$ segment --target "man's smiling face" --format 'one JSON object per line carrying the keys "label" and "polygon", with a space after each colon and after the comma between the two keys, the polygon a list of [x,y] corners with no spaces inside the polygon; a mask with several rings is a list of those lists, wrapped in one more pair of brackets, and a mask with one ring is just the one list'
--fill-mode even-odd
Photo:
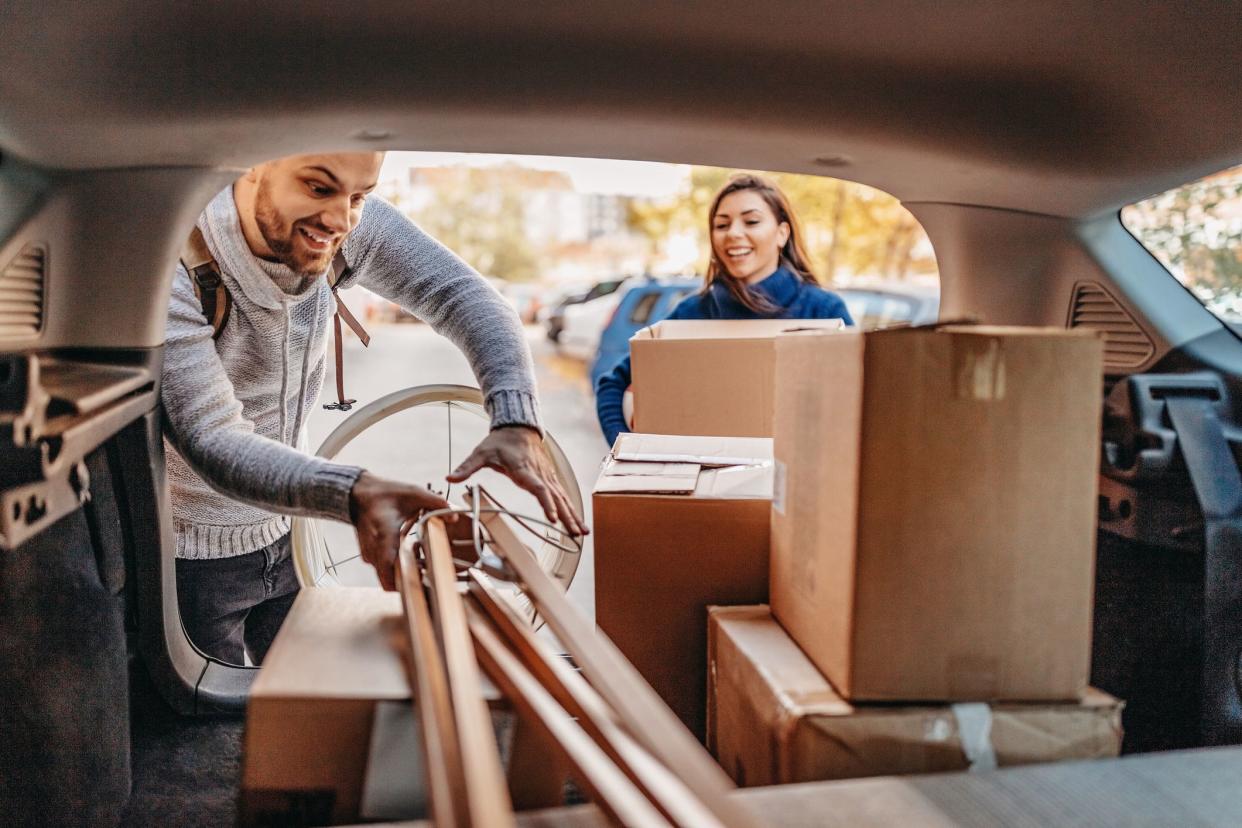
{"label": "man's smiling face", "polygon": [[384,153],[339,153],[295,156],[263,164],[247,173],[246,180],[254,186],[253,222],[267,250],[255,249],[257,255],[280,262],[301,275],[310,276],[325,272],[346,236],[358,223],[366,196],[376,185]]}

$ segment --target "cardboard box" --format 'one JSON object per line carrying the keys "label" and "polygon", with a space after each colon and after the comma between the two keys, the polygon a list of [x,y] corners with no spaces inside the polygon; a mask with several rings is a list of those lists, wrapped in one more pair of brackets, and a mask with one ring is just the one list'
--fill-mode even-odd
{"label": "cardboard box", "polygon": [[839,329],[843,324],[841,320],[666,320],[636,333],[630,340],[634,401],[634,431],[660,434],[770,437],[773,433],[775,338],[783,331],[806,329]]}
{"label": "cardboard box", "polygon": [[[622,434],[613,450],[632,456],[692,458],[677,463],[607,460],[593,498],[596,622],[700,740],[705,734],[706,660],[706,607],[711,604],[763,602],[768,591],[769,517],[772,481],[771,438],[691,438]],[[711,468],[691,460],[756,459],[758,464]],[[616,474],[617,468],[628,466],[650,466],[645,473]],[[684,481],[688,473],[693,483],[688,489]],[[670,484],[682,494],[668,494]]]}
{"label": "cardboard box", "polygon": [[768,785],[879,775],[934,772],[1064,760],[1113,757],[1121,751],[1121,701],[1090,688],[1079,703],[973,703],[949,706],[852,706],[842,699],[771,615],[766,606],[709,608],[709,671],[708,742],[712,752],[739,785]]}
{"label": "cardboard box", "polygon": [[358,819],[377,702],[410,699],[408,680],[393,642],[402,619],[400,595],[375,589],[302,589],[251,688],[244,741],[240,822],[263,824],[269,815],[308,814],[308,824],[337,824]]}
{"label": "cardboard box", "polygon": [[943,328],[785,335],[777,343],[776,493],[773,510],[772,609],[777,618],[842,695],[853,700],[1073,700],[1086,689],[1090,659],[1098,456],[1100,444],[1102,343],[1092,331],[952,326]]}

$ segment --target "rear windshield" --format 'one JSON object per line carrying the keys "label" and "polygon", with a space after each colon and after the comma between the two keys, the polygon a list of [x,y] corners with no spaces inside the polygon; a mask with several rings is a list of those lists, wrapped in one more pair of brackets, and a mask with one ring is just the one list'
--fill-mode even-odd
{"label": "rear windshield", "polygon": [[1237,166],[1160,194],[1124,208],[1121,214],[1122,223],[1160,262],[1214,314],[1237,332],[1242,333],[1242,166]]}

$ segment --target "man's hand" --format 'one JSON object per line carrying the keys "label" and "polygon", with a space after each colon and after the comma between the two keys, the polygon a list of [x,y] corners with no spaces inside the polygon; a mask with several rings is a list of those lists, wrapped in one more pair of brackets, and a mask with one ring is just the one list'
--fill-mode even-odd
{"label": "man's hand", "polygon": [[[447,500],[421,487],[387,480],[363,471],[350,491],[350,514],[357,536],[362,558],[374,567],[385,590],[392,591],[396,589],[395,564],[403,528],[420,517],[422,513],[451,507]],[[445,520],[453,523],[457,515],[447,515]]]}
{"label": "man's hand", "polygon": [[505,426],[494,430],[478,445],[467,459],[446,478],[450,483],[462,483],[478,470],[485,467],[501,472],[538,499],[549,522],[556,524],[559,520],[572,535],[580,536],[590,533],[584,521],[571,504],[570,499],[558,479],[554,467],[543,446],[542,439],[536,430],[523,426]]}

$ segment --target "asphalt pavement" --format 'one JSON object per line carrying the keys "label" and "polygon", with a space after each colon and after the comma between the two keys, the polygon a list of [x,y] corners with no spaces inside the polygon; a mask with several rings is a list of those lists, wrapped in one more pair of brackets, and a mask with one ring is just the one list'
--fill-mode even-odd
{"label": "asphalt pavement", "polygon": [[[439,384],[477,385],[466,358],[453,344],[421,323],[368,324],[372,342],[366,349],[350,334],[345,342],[344,371],[347,396],[358,399],[356,409],[387,394],[412,386]],[[462,415],[448,423],[412,412],[376,426],[342,451],[338,459],[393,477],[443,490],[443,476],[486,434],[486,422]],[[587,522],[591,524],[590,491],[607,448],[596,421],[593,399],[583,362],[560,357],[539,326],[528,326],[525,331],[535,362],[540,401],[545,425],[567,456],[576,475]],[[593,545],[589,536],[568,594],[590,617],[594,618]],[[308,425],[309,447],[314,451],[349,414],[317,408]],[[361,585],[373,582],[367,566],[355,562],[342,568],[342,582]],[[335,400],[335,376],[333,360],[329,358],[321,404]],[[328,530],[329,542],[356,547],[346,526]],[[534,509],[534,499],[522,502],[523,495],[506,493],[501,502],[513,508]],[[486,484],[490,490],[503,489],[504,483],[491,478]]]}

